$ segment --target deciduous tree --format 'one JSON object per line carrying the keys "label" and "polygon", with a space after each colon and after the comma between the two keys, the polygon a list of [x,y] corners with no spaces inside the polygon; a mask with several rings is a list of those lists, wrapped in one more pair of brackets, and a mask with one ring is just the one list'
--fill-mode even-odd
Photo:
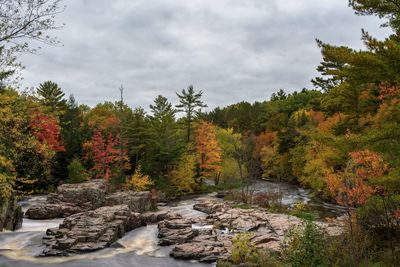
{"label": "deciduous tree", "polygon": [[[196,143],[197,161],[199,165],[200,173],[201,178],[214,176],[218,175],[221,170],[221,149],[218,143],[216,131],[216,127],[211,123],[205,121],[201,121],[198,126],[196,130]],[[202,183],[202,178],[199,182]]]}

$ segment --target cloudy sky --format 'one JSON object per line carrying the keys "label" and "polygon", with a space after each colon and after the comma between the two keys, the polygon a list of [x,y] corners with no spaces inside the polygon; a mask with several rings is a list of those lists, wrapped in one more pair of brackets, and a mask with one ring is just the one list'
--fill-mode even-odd
{"label": "cloudy sky", "polygon": [[73,94],[78,102],[92,106],[99,102],[109,100],[114,101],[119,97],[118,86],[124,85],[126,102],[133,107],[141,106],[146,108],[158,94],[166,95],[174,104],[177,100],[175,93],[191,84],[204,91],[204,99],[211,108],[244,100],[252,102],[268,99],[273,92],[280,88],[292,91],[311,86],[310,81],[317,74],[315,69],[321,60],[320,52],[315,42],[315,37],[330,43],[362,48],[360,37],[362,27],[375,36],[384,38],[389,32],[378,28],[381,22],[375,17],[357,17],[347,5],[347,0],[161,0],[66,0],[67,10],[57,18],[66,25],[62,30],[55,32],[64,47],[44,47],[38,55],[24,55],[21,60],[26,67],[21,87],[36,87],[41,81],[50,80],[57,82],[67,94]]}

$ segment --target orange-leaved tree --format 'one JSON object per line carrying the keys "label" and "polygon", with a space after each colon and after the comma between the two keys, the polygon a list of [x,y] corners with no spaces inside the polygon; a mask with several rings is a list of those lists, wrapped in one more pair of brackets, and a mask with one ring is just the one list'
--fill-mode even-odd
{"label": "orange-leaved tree", "polygon": [[369,150],[362,150],[349,153],[349,160],[345,169],[341,172],[331,173],[327,175],[327,185],[329,190],[335,198],[338,204],[345,206],[348,218],[348,222],[350,233],[352,252],[355,266],[359,265],[361,255],[359,246],[360,242],[357,239],[357,224],[352,221],[356,220],[352,207],[356,207],[365,204],[368,199],[377,190],[369,184],[373,179],[381,176],[385,174],[387,167],[381,156],[377,153]]}
{"label": "orange-leaved tree", "polygon": [[352,207],[364,204],[367,200],[375,191],[373,187],[367,183],[373,179],[373,178],[383,176],[387,168],[387,167],[382,158],[378,153],[368,150],[362,150],[349,153],[350,158],[344,171],[341,172],[331,173],[327,175],[327,182],[328,188],[339,204],[349,207]]}
{"label": "orange-leaved tree", "polygon": [[201,179],[200,182],[201,184],[204,177],[216,176],[220,175],[222,158],[221,160],[221,153],[222,151],[217,141],[216,126],[209,122],[205,121],[200,121],[195,133],[196,133],[195,143],[196,147],[197,156],[197,160],[199,167]]}

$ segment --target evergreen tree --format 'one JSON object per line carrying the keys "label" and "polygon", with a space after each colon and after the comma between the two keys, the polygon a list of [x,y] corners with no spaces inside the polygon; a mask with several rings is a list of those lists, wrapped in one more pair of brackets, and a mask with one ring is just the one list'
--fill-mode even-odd
{"label": "evergreen tree", "polygon": [[83,116],[81,108],[78,105],[73,95],[71,95],[66,105],[66,109],[64,113],[60,118],[62,143],[63,143],[65,150],[63,151],[57,152],[55,159],[55,163],[53,167],[52,175],[56,181],[65,180],[68,176],[68,171],[67,167],[71,162],[74,158],[78,158],[82,156],[82,144],[90,138],[90,130],[88,127],[88,125],[83,122]]}
{"label": "evergreen tree", "polygon": [[65,111],[66,107],[66,102],[64,98],[65,94],[57,84],[51,81],[48,81],[41,83],[37,89],[37,92],[39,96],[40,100],[40,101],[43,105],[44,106],[48,108],[51,113],[59,116],[60,115]]}
{"label": "evergreen tree", "polygon": [[148,150],[146,157],[147,164],[145,166],[149,172],[156,176],[163,175],[161,176],[167,175],[175,161],[180,157],[181,145],[179,141],[178,133],[176,125],[175,116],[176,111],[164,96],[159,95],[150,107],[152,113],[149,117],[149,135],[147,144]]}
{"label": "evergreen tree", "polygon": [[192,125],[193,121],[196,117],[196,115],[202,110],[200,109],[208,106],[202,102],[201,99],[203,93],[202,91],[196,92],[194,90],[192,85],[190,85],[187,90],[183,89],[181,94],[176,93],[180,100],[180,104],[176,105],[176,108],[178,108],[177,112],[185,112],[186,115],[185,120],[187,131],[187,142],[190,142],[192,129]]}
{"label": "evergreen tree", "polygon": [[146,141],[148,138],[148,133],[149,121],[143,108],[136,108],[129,117],[126,122],[126,131],[125,135],[128,148],[128,153],[132,163],[136,166],[139,160],[143,157],[146,150]]}
{"label": "evergreen tree", "polygon": [[79,158],[74,158],[68,166],[68,182],[71,183],[79,183],[87,181],[89,177]]}

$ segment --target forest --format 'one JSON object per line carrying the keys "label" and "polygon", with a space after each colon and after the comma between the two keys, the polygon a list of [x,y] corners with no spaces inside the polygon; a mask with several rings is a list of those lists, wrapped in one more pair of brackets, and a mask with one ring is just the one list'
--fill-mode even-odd
{"label": "forest", "polygon": [[[115,95],[120,97],[120,101],[99,103],[92,107],[80,103],[73,95],[67,96],[56,81],[44,81],[34,90],[21,90],[11,82],[20,67],[6,42],[19,37],[2,31],[0,41],[1,62],[0,115],[0,196],[3,216],[5,206],[26,196],[54,192],[59,185],[81,183],[96,179],[105,179],[112,191],[125,190],[141,191],[150,190],[177,199],[216,191],[239,190],[236,199],[243,207],[260,203],[273,196],[254,197],[249,189],[254,182],[261,179],[274,182],[294,184],[311,190],[313,196],[326,202],[344,207],[345,231],[339,238],[332,239],[321,233],[311,220],[303,231],[292,233],[292,240],[282,254],[276,255],[256,248],[248,242],[245,235],[233,241],[232,258],[217,264],[223,266],[397,266],[400,261],[400,13],[400,2],[396,0],[350,0],[349,5],[359,16],[380,16],[393,33],[382,41],[362,30],[363,50],[316,41],[324,59],[317,68],[320,75],[312,80],[312,86],[294,91],[279,89],[268,99],[256,103],[240,102],[224,107],[209,109],[202,98],[210,89],[188,85],[186,89],[176,88],[179,103],[172,103],[162,95],[154,95],[154,102],[148,107],[132,108],[125,103],[123,87],[115,89]],[[49,30],[55,25],[48,21],[32,31]]]}

